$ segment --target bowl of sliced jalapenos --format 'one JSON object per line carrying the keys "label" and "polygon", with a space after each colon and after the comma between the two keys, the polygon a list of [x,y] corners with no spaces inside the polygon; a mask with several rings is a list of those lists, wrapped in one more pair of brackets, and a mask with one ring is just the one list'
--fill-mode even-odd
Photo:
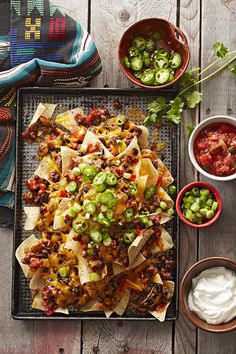
{"label": "bowl of sliced jalapenos", "polygon": [[120,40],[118,53],[120,66],[125,75],[133,82],[139,86],[147,88],[163,88],[171,85],[179,79],[187,68],[189,61],[190,53],[186,37],[181,30],[168,21],[163,19],[153,18],[148,18],[137,22],[128,28],[123,35]]}

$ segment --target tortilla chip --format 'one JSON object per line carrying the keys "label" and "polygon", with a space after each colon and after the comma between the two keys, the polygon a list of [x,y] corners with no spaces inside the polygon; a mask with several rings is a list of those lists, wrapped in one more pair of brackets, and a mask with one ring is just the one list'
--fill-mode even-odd
{"label": "tortilla chip", "polygon": [[80,281],[81,285],[91,281],[90,278],[90,277],[93,272],[89,266],[86,259],[82,256],[82,251],[81,249],[78,241],[73,240],[74,233],[73,230],[71,230],[68,236],[64,247],[68,249],[70,249],[77,255],[78,261],[78,266]]}
{"label": "tortilla chip", "polygon": [[163,284],[162,278],[161,277],[159,273],[155,275],[153,279],[153,282],[159,284]]}
{"label": "tortilla chip", "polygon": [[104,307],[103,304],[99,303],[96,299],[93,299],[91,300],[86,304],[81,307],[80,306],[80,311],[85,312],[98,311],[102,311]]}
{"label": "tortilla chip", "polygon": [[126,309],[129,302],[130,295],[130,291],[126,289],[125,289],[121,299],[116,305],[114,309],[114,312],[119,315],[122,316],[122,315]]}
{"label": "tortilla chip", "polygon": [[105,309],[104,312],[107,318],[109,318],[112,314],[114,312],[120,316],[122,316],[126,309],[128,305],[130,296],[130,291],[126,289],[125,289],[121,299],[116,305],[113,311],[108,309]]}
{"label": "tortilla chip", "polygon": [[55,119],[55,123],[65,128],[70,131],[73,131],[76,127],[77,129],[78,125],[75,119],[75,117],[77,114],[84,115],[82,108],[74,108],[76,109],[69,110],[58,115],[57,115]]}
{"label": "tortilla chip", "polygon": [[98,145],[102,148],[104,152],[104,156],[108,159],[111,159],[115,157],[111,154],[111,153],[103,144],[95,134],[88,130],[85,136],[82,144],[86,146],[88,146],[89,143],[94,143],[92,144],[98,143]]}
{"label": "tortilla chip", "polygon": [[[42,303],[42,296],[43,286],[40,288],[39,288],[35,295],[33,299],[32,306],[30,306],[34,309],[45,311],[46,308],[45,307]],[[69,315],[69,312],[67,308],[63,309],[64,308],[56,308],[58,309],[54,310],[54,313],[62,313],[68,315]]]}
{"label": "tortilla chip", "polygon": [[125,271],[132,269],[136,267],[145,261],[147,259],[140,253],[139,253],[131,265],[127,267],[124,267],[124,266],[114,262],[112,264],[113,271],[114,275],[116,275]]}
{"label": "tortilla chip", "polygon": [[50,182],[49,176],[51,171],[54,170],[58,170],[58,166],[57,165],[52,159],[50,156],[51,155],[46,155],[42,160],[39,165],[34,174]]}
{"label": "tortilla chip", "polygon": [[138,126],[136,126],[142,130],[142,133],[140,137],[138,137],[138,142],[141,148],[144,149],[148,147],[149,143],[149,132],[148,128],[142,125]]}
{"label": "tortilla chip", "polygon": [[36,224],[40,217],[40,207],[24,207],[24,211],[26,215],[26,219],[24,227],[24,230],[32,230],[34,229]]}
{"label": "tortilla chip", "polygon": [[145,158],[141,159],[140,173],[138,174],[141,176],[148,176],[147,181],[147,185],[152,184],[156,185],[159,175],[158,171],[156,169],[149,158]]}
{"label": "tortilla chip", "polygon": [[71,163],[71,159],[76,156],[77,152],[77,151],[72,149],[65,146],[61,146],[61,150],[62,168],[62,174],[64,175],[65,172],[67,172]]}
{"label": "tortilla chip", "polygon": [[157,157],[158,163],[158,167],[157,169],[159,174],[162,178],[161,186],[164,188],[165,188],[169,185],[174,181],[174,179],[171,174],[170,172],[164,163],[158,158]]}
{"label": "tortilla chip", "polygon": [[43,287],[45,283],[44,279],[40,278],[40,274],[41,272],[39,269],[33,276],[30,281],[30,285],[29,285],[31,290],[35,290],[39,289]]}
{"label": "tortilla chip", "polygon": [[149,237],[153,234],[153,230],[143,230],[141,235],[136,237],[135,239],[131,244],[128,249],[129,266],[130,265],[132,265],[138,255],[147,241],[148,241]]}
{"label": "tortilla chip", "polygon": [[35,245],[38,244],[39,240],[33,235],[32,235],[29,237],[20,244],[16,250],[15,255],[24,274],[26,278],[30,278],[34,275],[33,274],[28,265],[22,263],[22,260],[25,256],[25,248],[30,248]]}
{"label": "tortilla chip", "polygon": [[65,216],[63,213],[64,211],[68,209],[69,206],[71,206],[71,199],[69,198],[62,198],[60,202],[57,209],[56,208],[54,219],[53,225],[53,229],[56,230],[64,227],[65,225]]}
{"label": "tortilla chip", "polygon": [[155,246],[153,246],[152,250],[152,254],[155,254],[159,252],[164,252],[172,248],[173,248],[173,240],[170,234],[161,226],[159,226],[159,228],[161,232],[161,234]]}
{"label": "tortilla chip", "polygon": [[167,204],[168,209],[174,207],[174,202],[167,193],[162,187],[159,187],[156,194],[160,197],[162,201],[166,202]]}
{"label": "tortilla chip", "polygon": [[56,107],[56,104],[40,103],[39,104],[37,108],[29,125],[29,127],[38,121],[38,119],[42,116],[48,119],[50,119],[51,118]]}
{"label": "tortilla chip", "polygon": [[[161,304],[153,311],[149,311],[149,313],[159,320],[161,322],[163,322],[165,319],[168,307],[170,305],[171,299],[170,302],[166,304]],[[174,291],[174,286],[175,286],[174,282],[170,281],[163,281],[163,285],[167,287],[168,287],[169,290],[173,295]]]}
{"label": "tortilla chip", "polygon": [[142,175],[144,176],[140,176],[138,179],[138,194],[141,198],[147,185],[148,175]]}
{"label": "tortilla chip", "polygon": [[140,155],[140,149],[138,143],[137,137],[135,136],[130,143],[123,152],[116,156],[117,159],[120,159],[122,156],[132,153],[132,151],[134,148],[138,150],[138,155]]}

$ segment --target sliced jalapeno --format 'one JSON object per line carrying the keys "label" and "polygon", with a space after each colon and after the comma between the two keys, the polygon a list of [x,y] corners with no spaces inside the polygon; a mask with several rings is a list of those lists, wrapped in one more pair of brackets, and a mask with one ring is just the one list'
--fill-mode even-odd
{"label": "sliced jalapeno", "polygon": [[136,57],[138,56],[134,57],[131,60],[131,68],[135,71],[140,71],[142,69],[143,65],[143,61],[141,57]]}
{"label": "sliced jalapeno", "polygon": [[155,80],[160,84],[165,84],[169,79],[170,73],[168,69],[163,68],[158,70],[157,71],[155,75]]}
{"label": "sliced jalapeno", "polygon": [[141,51],[144,50],[146,45],[146,41],[143,37],[139,36],[134,38],[133,37],[132,44],[133,46],[137,48],[137,49]]}
{"label": "sliced jalapeno", "polygon": [[105,183],[101,183],[103,184],[95,185],[95,189],[97,192],[101,192],[105,191],[107,186],[106,187]]}
{"label": "sliced jalapeno", "polygon": [[144,50],[142,53],[142,57],[143,59],[150,58],[150,53],[148,51]]}
{"label": "sliced jalapeno", "polygon": [[66,191],[73,194],[76,193],[77,189],[78,191],[78,186],[76,182],[74,181],[72,181],[67,185],[66,190]]}
{"label": "sliced jalapeno", "polygon": [[136,71],[135,73],[134,71],[134,75],[137,79],[141,79],[141,78],[143,74],[142,71]]}
{"label": "sliced jalapeno", "polygon": [[96,243],[100,243],[102,240],[103,239],[102,234],[98,229],[91,229],[89,234],[92,241]]}
{"label": "sliced jalapeno", "polygon": [[90,279],[91,282],[96,282],[102,279],[101,278],[101,277],[98,273],[94,272],[92,274],[91,272]]}
{"label": "sliced jalapeno", "polygon": [[86,213],[91,214],[89,215],[93,215],[96,211],[96,204],[93,202],[89,202],[85,204],[84,208]]}
{"label": "sliced jalapeno", "polygon": [[93,184],[97,186],[104,183],[106,179],[106,174],[105,172],[101,172],[99,173],[95,176],[93,180]]}
{"label": "sliced jalapeno", "polygon": [[159,57],[155,58],[154,62],[154,66],[156,69],[163,68],[167,68],[169,66],[169,62],[167,58],[163,56],[164,57],[158,56]]}
{"label": "sliced jalapeno", "polygon": [[136,46],[131,46],[128,51],[129,53],[129,55],[131,58],[139,56],[140,52],[139,52],[138,48],[134,47]]}
{"label": "sliced jalapeno", "polygon": [[126,56],[124,56],[122,60],[122,61],[124,65],[127,69],[130,69],[131,65],[129,58]]}
{"label": "sliced jalapeno", "polygon": [[117,178],[115,174],[109,172],[107,173],[106,174],[106,178],[105,183],[109,186],[113,186],[117,184]]}
{"label": "sliced jalapeno", "polygon": [[133,196],[137,195],[138,192],[137,187],[135,183],[130,183],[129,185],[129,189],[132,195],[135,195]]}
{"label": "sliced jalapeno", "polygon": [[89,165],[85,166],[82,170],[82,173],[84,177],[90,179],[88,180],[93,180],[94,178],[98,173],[98,171],[96,167],[94,166]]}
{"label": "sliced jalapeno", "polygon": [[169,61],[169,65],[172,66],[170,67],[176,69],[180,67],[182,63],[182,58],[180,54],[176,52],[174,52],[171,56]]}
{"label": "sliced jalapeno", "polygon": [[147,216],[142,216],[139,220],[139,221],[143,226],[147,227],[151,227],[153,224],[154,223],[150,220],[149,220]]}
{"label": "sliced jalapeno", "polygon": [[160,33],[156,31],[151,34],[151,38],[154,40],[159,40],[161,37]]}
{"label": "sliced jalapeno", "polygon": [[144,65],[145,67],[149,67],[151,63],[151,62],[150,58],[145,58],[144,61]]}
{"label": "sliced jalapeno", "polygon": [[86,220],[84,218],[80,217],[79,217],[75,219],[74,218],[72,225],[73,229],[77,234],[81,234],[82,233],[88,228],[88,224]]}
{"label": "sliced jalapeno", "polygon": [[100,213],[97,218],[97,222],[101,225],[105,227],[109,227],[111,224],[110,220],[104,217],[105,216],[101,213]]}
{"label": "sliced jalapeno", "polygon": [[98,201],[101,205],[105,205],[108,206],[110,200],[111,201],[115,199],[115,198],[112,192],[108,191],[107,191],[105,192],[104,192],[98,195]]}
{"label": "sliced jalapeno", "polygon": [[150,52],[154,51],[156,48],[156,43],[154,39],[150,38],[148,40],[147,38],[145,49]]}
{"label": "sliced jalapeno", "polygon": [[152,83],[154,80],[155,76],[153,70],[148,69],[144,71],[142,77],[141,76],[141,81],[143,84],[148,85],[152,84]]}
{"label": "sliced jalapeno", "polygon": [[133,229],[128,229],[125,231],[124,232],[122,236],[122,241],[125,243],[129,244],[133,242],[135,238],[135,230]]}
{"label": "sliced jalapeno", "polygon": [[148,185],[144,191],[144,198],[147,200],[149,200],[153,198],[156,192],[156,188],[154,184],[151,183],[149,186]]}
{"label": "sliced jalapeno", "polygon": [[170,57],[170,53],[165,49],[164,48],[160,48],[155,51],[155,55],[156,57],[160,56],[168,58]]}
{"label": "sliced jalapeno", "polygon": [[126,209],[125,209],[124,213],[124,217],[126,222],[132,222],[134,219],[134,212],[132,208],[128,208]]}
{"label": "sliced jalapeno", "polygon": [[60,277],[64,278],[67,277],[68,273],[68,267],[62,267],[60,268],[59,268],[58,272],[60,276]]}
{"label": "sliced jalapeno", "polygon": [[125,123],[126,119],[125,115],[121,114],[118,114],[116,118],[117,124],[119,125],[123,125]]}
{"label": "sliced jalapeno", "polygon": [[106,214],[107,219],[111,220],[112,218],[113,220],[114,215],[114,211],[111,209],[107,209]]}

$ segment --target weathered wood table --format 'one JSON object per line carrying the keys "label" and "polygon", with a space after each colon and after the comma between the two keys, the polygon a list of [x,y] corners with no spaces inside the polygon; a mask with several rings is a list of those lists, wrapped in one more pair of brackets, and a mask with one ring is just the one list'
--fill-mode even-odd
{"label": "weathered wood table", "polygon": [[[208,354],[236,354],[236,339],[235,332],[218,335],[204,332],[193,327],[180,313],[179,318],[175,323],[168,322],[161,324],[156,321],[151,322],[79,321],[14,321],[10,315],[12,247],[12,230],[1,229],[1,254],[0,263],[1,267],[0,306],[0,354],[51,354],[100,353],[105,354],[122,353],[139,354],[143,353]],[[236,0],[168,0],[79,0],[54,0],[70,15],[81,22],[92,34],[103,61],[103,71],[91,85],[97,87],[131,87],[119,69],[117,59],[117,46],[120,37],[127,27],[137,20],[147,17],[163,17],[177,24],[187,36],[191,51],[191,66],[205,66],[211,61],[211,46],[216,41],[222,41],[232,49],[236,47]],[[180,280],[185,271],[196,261],[205,257],[218,255],[236,258],[236,199],[235,194],[236,182],[218,183],[210,181],[220,191],[223,201],[223,213],[218,223],[208,229],[198,232],[181,224],[180,237]],[[201,89],[204,97],[201,109],[184,113],[184,121],[193,124],[211,115],[220,114],[236,115],[236,77],[226,71],[203,84]],[[187,137],[182,130],[181,145],[181,186],[197,179],[203,179],[193,168],[187,155]]]}

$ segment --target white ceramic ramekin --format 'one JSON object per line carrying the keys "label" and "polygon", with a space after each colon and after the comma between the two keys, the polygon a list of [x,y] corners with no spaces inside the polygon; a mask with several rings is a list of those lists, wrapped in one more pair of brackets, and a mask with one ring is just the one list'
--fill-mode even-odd
{"label": "white ceramic ramekin", "polygon": [[218,123],[227,123],[232,125],[236,127],[236,118],[228,116],[223,115],[219,115],[217,116],[213,116],[206,119],[197,125],[193,131],[190,137],[188,145],[188,151],[190,159],[195,168],[203,175],[211,179],[219,181],[228,181],[234,179],[236,179],[236,172],[232,175],[226,176],[220,177],[222,176],[217,176],[210,174],[201,168],[196,159],[194,153],[194,143],[198,135],[202,129],[210,125]]}

